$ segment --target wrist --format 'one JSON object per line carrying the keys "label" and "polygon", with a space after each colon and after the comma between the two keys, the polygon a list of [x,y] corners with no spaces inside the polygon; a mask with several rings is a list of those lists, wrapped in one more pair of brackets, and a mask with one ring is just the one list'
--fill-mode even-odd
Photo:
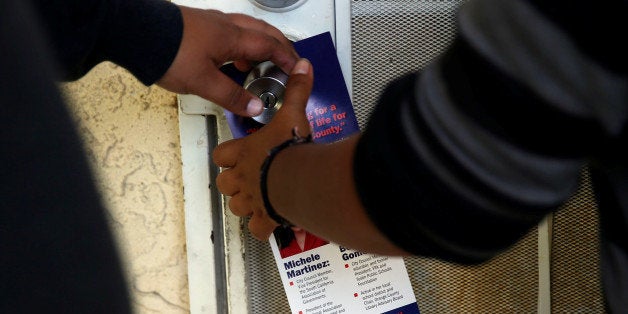
{"label": "wrist", "polygon": [[270,150],[261,167],[260,172],[260,190],[264,206],[269,217],[282,226],[291,226],[292,224],[286,219],[279,215],[272,205],[270,201],[268,187],[268,176],[270,168],[276,156],[287,148],[293,146],[303,144],[311,143],[312,139],[311,135],[304,137],[300,137],[297,133],[296,126],[293,130],[293,138],[287,140]]}

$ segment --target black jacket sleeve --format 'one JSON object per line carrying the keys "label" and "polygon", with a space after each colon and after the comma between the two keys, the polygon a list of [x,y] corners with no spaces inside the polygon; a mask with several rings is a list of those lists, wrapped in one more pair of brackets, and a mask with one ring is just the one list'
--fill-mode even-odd
{"label": "black jacket sleeve", "polygon": [[34,5],[42,20],[44,29],[48,32],[48,38],[60,69],[60,79],[71,80],[79,78],[101,61],[111,61],[127,69],[146,85],[152,84],[166,72],[177,53],[182,36],[183,24],[181,13],[177,6],[163,0],[33,0]]}
{"label": "black jacket sleeve", "polygon": [[[370,217],[391,240],[411,253],[465,263],[483,262],[509,247],[536,225],[543,217],[563,204],[576,189],[581,169],[588,160],[603,159],[602,153],[612,151],[615,159],[623,159],[616,152],[626,150],[621,133],[626,129],[628,96],[625,62],[615,56],[627,52],[617,41],[603,41],[592,34],[603,33],[606,28],[625,29],[626,18],[608,19],[607,14],[596,10],[586,14],[593,22],[586,30],[578,25],[579,18],[588,9],[585,4],[571,5],[561,1],[487,0],[467,2],[459,11],[459,35],[446,52],[422,71],[393,82],[382,96],[358,145],[354,162],[354,173],[357,190]],[[613,12],[624,12],[621,1],[607,1]]]}

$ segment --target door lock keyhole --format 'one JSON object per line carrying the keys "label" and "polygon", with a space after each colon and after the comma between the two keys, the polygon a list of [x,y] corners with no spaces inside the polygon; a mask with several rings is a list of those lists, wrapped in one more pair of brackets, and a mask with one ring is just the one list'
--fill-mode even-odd
{"label": "door lock keyhole", "polygon": [[276,106],[277,100],[276,96],[273,93],[269,92],[265,92],[260,95],[260,99],[262,100],[265,109],[270,109]]}

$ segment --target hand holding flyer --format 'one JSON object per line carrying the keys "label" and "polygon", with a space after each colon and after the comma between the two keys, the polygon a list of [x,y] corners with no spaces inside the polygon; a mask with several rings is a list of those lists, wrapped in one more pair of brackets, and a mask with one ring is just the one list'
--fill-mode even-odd
{"label": "hand holding flyer", "polygon": [[[420,313],[408,276],[403,259],[362,253],[331,243],[295,226],[280,226],[271,234],[270,243],[277,266],[292,312],[300,314],[367,313]],[[316,73],[312,90],[305,112],[311,129],[314,142],[321,143],[331,143],[345,138],[360,130],[358,125],[348,91],[345,84],[330,34],[324,33],[297,42],[293,45],[299,54],[310,61]],[[235,138],[241,138],[255,132],[264,126],[258,119],[242,117],[226,112],[227,121]],[[281,89],[270,91],[272,87],[267,87],[269,91],[262,91],[260,97],[272,107],[281,105],[278,101]],[[236,81],[245,82],[246,74],[238,72],[234,67],[226,67],[222,69]]]}

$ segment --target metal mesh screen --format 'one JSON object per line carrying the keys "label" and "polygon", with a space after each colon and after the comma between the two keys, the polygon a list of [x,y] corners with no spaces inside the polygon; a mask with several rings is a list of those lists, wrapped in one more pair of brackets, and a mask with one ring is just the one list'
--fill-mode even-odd
{"label": "metal mesh screen", "polygon": [[428,1],[407,0],[387,1],[359,1],[353,0],[351,4],[352,45],[353,101],[357,117],[361,127],[363,127],[382,90],[389,81],[403,74],[421,69],[431,60],[440,54],[451,42],[455,35],[455,10],[463,1],[432,0]]}
{"label": "metal mesh screen", "polygon": [[599,224],[597,207],[588,171],[584,171],[580,188],[568,203],[554,216],[552,224],[551,285],[552,309],[553,313],[604,313],[599,267],[600,263],[599,248]]}
{"label": "metal mesh screen", "polygon": [[421,258],[405,258],[406,264],[421,313],[535,313],[537,309],[538,279],[537,246],[537,232],[535,228],[515,246],[511,250],[480,266],[467,267]]}
{"label": "metal mesh screen", "polygon": [[248,296],[251,313],[259,314],[274,313],[290,313],[290,308],[287,299],[270,246],[267,242],[262,242],[253,238],[246,227],[246,251],[245,262],[247,266]]}

